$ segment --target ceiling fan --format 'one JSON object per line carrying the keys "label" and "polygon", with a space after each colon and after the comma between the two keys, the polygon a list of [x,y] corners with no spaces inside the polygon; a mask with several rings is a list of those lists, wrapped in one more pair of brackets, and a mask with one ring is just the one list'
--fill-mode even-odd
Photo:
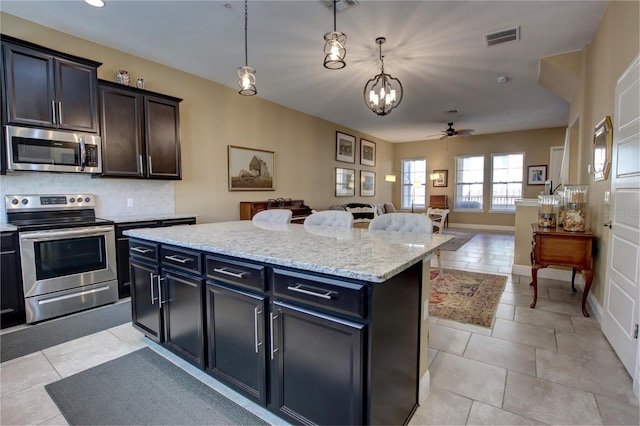
{"label": "ceiling fan", "polygon": [[474,130],[472,129],[464,129],[456,130],[452,127],[454,122],[449,122],[448,125],[449,127],[445,130],[441,131],[441,134],[433,135],[430,136],[435,136],[439,135],[441,140],[451,137],[458,137],[456,136],[464,137],[469,137]]}

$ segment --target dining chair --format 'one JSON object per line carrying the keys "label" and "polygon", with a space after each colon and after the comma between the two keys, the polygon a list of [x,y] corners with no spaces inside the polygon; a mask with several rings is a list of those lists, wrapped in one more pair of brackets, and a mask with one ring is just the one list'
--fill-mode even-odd
{"label": "dining chair", "polygon": [[267,210],[263,210],[257,213],[252,217],[252,221],[257,222],[285,223],[290,223],[292,216],[292,211],[288,209],[269,209]]}
{"label": "dining chair", "polygon": [[[426,215],[422,214],[404,213],[389,213],[377,217],[372,220],[369,225],[369,230],[382,230],[403,232],[426,233],[433,233],[433,227],[431,219]],[[436,254],[437,258],[439,272],[442,277],[442,270],[440,250],[437,250]]]}
{"label": "dining chair", "polygon": [[325,210],[313,213],[305,218],[304,225],[322,226],[326,226],[346,228],[352,228],[354,219],[352,214],[346,211],[332,210]]}
{"label": "dining chair", "polygon": [[429,207],[427,211],[427,215],[431,220],[434,228],[433,233],[441,233],[445,225],[447,216],[450,210],[446,209],[433,208]]}

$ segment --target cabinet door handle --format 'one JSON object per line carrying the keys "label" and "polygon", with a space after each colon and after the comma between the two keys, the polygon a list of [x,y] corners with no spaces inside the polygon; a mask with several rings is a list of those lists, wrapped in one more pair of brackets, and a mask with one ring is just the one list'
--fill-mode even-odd
{"label": "cabinet door handle", "polygon": [[157,277],[156,283],[157,281],[158,297],[159,303],[159,307],[166,302],[166,300],[162,300],[162,294],[161,281],[165,280],[165,278],[160,276],[159,274],[155,276]]}
{"label": "cabinet door handle", "polygon": [[149,273],[150,279],[150,287],[151,299],[151,303],[152,305],[155,304],[155,300],[157,299],[154,294],[154,281],[156,276],[157,275],[152,272]]}
{"label": "cabinet door handle", "polygon": [[264,312],[259,310],[258,306],[254,307],[254,326],[255,340],[254,338],[255,344],[255,350],[256,354],[259,353],[259,348],[263,343],[264,342],[259,342],[258,333],[258,315],[260,315]]}
{"label": "cabinet door handle", "polygon": [[60,102],[57,102],[58,120],[58,125],[62,125],[62,102],[58,101]]}
{"label": "cabinet door handle", "polygon": [[191,258],[182,258],[175,255],[171,255],[169,256],[165,256],[165,259],[174,261],[184,264],[192,260]]}
{"label": "cabinet door handle", "polygon": [[152,160],[151,156],[148,156],[148,168],[149,174],[152,174],[153,173],[152,168]]}
{"label": "cabinet door handle", "polygon": [[138,156],[139,160],[139,169],[141,174],[144,174],[143,167],[143,160],[142,155],[140,155]]}
{"label": "cabinet door handle", "polygon": [[58,124],[57,121],[57,116],[55,104],[55,101],[51,101],[51,105],[52,119],[53,125]]}
{"label": "cabinet door handle", "polygon": [[328,291],[324,293],[320,293],[312,290],[308,290],[302,287],[303,286],[299,284],[295,286],[287,286],[288,290],[313,296],[329,300],[332,299],[331,294],[332,296],[332,291]]}
{"label": "cabinet door handle", "polygon": [[274,325],[274,320],[279,318],[276,314],[275,317],[273,313],[274,312],[270,313],[270,319],[271,331],[270,335],[271,353],[271,360],[275,359],[274,358],[274,355],[278,350],[279,349],[274,347],[274,336],[275,332]]}
{"label": "cabinet door handle", "polygon": [[214,268],[214,270],[213,271],[221,274],[231,276],[237,278],[242,278],[248,273],[246,272],[235,272],[225,267],[223,268]]}
{"label": "cabinet door handle", "polygon": [[134,251],[143,254],[149,253],[149,252],[153,251],[153,250],[149,248],[139,247],[136,246],[131,248],[131,251]]}

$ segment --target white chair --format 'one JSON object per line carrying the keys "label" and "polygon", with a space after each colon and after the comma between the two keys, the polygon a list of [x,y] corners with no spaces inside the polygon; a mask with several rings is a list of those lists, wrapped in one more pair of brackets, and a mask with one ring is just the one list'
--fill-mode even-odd
{"label": "white chair", "polygon": [[292,211],[288,209],[266,209],[268,210],[263,210],[257,213],[253,216],[252,221],[257,222],[285,223],[290,223],[292,216]]}
{"label": "white chair", "polygon": [[[390,213],[380,216],[378,216],[371,221],[369,225],[369,230],[381,230],[405,232],[426,233],[433,233],[433,225],[431,219],[427,216],[423,214],[403,213]],[[442,277],[442,271],[440,249],[436,252],[439,272]]]}
{"label": "white chair", "polygon": [[326,226],[346,228],[353,228],[353,215],[347,211],[329,210],[324,210],[313,213],[305,218],[304,225],[321,226]]}
{"label": "white chair", "polygon": [[433,227],[438,228],[432,232],[436,233],[441,233],[444,227],[446,218],[449,213],[449,209],[442,209],[428,207],[427,214],[432,221]]}

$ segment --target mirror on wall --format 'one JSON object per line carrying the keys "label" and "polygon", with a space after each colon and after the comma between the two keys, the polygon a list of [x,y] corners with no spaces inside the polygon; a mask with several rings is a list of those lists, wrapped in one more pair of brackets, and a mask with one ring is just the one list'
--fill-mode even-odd
{"label": "mirror on wall", "polygon": [[612,144],[612,124],[610,116],[607,116],[595,126],[593,148],[593,157],[594,179],[596,181],[607,180],[610,167]]}

